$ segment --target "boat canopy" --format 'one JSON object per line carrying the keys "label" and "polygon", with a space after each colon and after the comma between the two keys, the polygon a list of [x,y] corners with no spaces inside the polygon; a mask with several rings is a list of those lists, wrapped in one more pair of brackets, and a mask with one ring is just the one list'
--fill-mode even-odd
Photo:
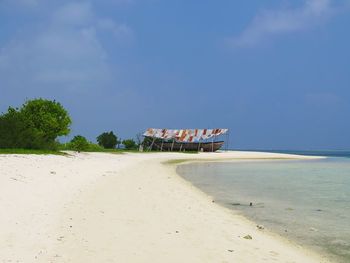
{"label": "boat canopy", "polygon": [[155,138],[165,140],[170,140],[172,139],[181,142],[193,142],[210,139],[210,138],[218,136],[225,134],[228,130],[229,129],[159,129],[149,128],[142,136]]}

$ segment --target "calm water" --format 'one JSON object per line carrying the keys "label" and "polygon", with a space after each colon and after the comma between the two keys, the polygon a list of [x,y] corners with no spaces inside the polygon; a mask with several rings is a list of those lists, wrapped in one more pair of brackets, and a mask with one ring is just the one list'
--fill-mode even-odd
{"label": "calm water", "polygon": [[[302,161],[263,161],[227,163],[206,163],[182,165],[178,168],[178,172],[185,178],[210,195],[218,202],[243,214],[254,221],[279,234],[300,244],[305,245],[321,253],[327,254],[338,262],[350,262],[350,158],[331,158],[322,160]],[[248,206],[251,201],[253,206]]]}

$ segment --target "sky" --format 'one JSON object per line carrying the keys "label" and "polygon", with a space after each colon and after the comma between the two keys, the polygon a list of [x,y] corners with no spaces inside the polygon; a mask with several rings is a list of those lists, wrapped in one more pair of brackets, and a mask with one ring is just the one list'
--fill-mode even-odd
{"label": "sky", "polygon": [[9,106],[19,106],[27,100],[40,97],[59,101],[69,112],[73,120],[72,133],[66,140],[79,133],[93,141],[101,132],[113,130],[122,139],[133,137],[147,128],[230,128],[230,147],[238,149],[286,149],[299,150],[350,149],[350,0],[259,0],[241,1],[223,0],[219,1],[207,0],[101,0],[79,1],[57,0],[0,0],[0,112],[5,112]]}

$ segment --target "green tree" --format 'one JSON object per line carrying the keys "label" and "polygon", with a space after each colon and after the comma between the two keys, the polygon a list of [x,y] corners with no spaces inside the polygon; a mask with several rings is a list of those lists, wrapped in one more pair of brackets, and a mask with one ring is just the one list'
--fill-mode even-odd
{"label": "green tree", "polygon": [[97,141],[99,145],[107,149],[114,149],[120,142],[115,134],[114,134],[112,130],[111,132],[105,132],[101,134],[97,137]]}
{"label": "green tree", "polygon": [[23,115],[16,109],[10,107],[7,113],[0,115],[0,148],[39,148],[40,144],[37,146],[39,137],[31,127],[31,125],[29,121],[25,119]]}
{"label": "green tree", "polygon": [[20,109],[10,107],[7,112],[0,116],[0,148],[15,148],[38,149],[54,149],[58,146],[56,140],[58,136],[67,135],[69,132],[69,127],[71,123],[71,120],[67,112],[60,103],[42,99],[34,99],[24,103]]}
{"label": "green tree", "polygon": [[90,144],[88,140],[84,137],[80,135],[76,135],[69,143],[68,148],[72,150],[79,151],[77,152],[83,151],[87,151],[89,148]]}
{"label": "green tree", "polygon": [[127,150],[133,149],[137,149],[137,145],[135,141],[132,139],[126,139],[128,140],[123,140],[122,143],[125,147],[125,149],[129,149]]}
{"label": "green tree", "polygon": [[41,136],[45,141],[50,142],[55,141],[59,136],[68,135],[70,131],[71,120],[68,113],[59,102],[47,100],[39,98],[39,99],[30,100],[24,103],[20,111],[24,118],[31,123],[32,128],[36,130]]}

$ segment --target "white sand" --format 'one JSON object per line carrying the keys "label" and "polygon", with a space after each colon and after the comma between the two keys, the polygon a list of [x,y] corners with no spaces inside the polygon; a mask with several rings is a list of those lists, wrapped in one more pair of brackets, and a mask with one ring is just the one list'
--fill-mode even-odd
{"label": "white sand", "polygon": [[[163,165],[164,161],[178,159],[208,159],[296,158],[290,155],[244,152],[229,152],[231,153],[187,154],[170,153],[140,154],[75,154],[71,157],[57,156],[13,155],[0,155],[0,262],[72,262],[76,263],[135,262],[299,262],[328,262],[328,261],[265,230],[258,230],[254,224],[230,211],[212,203],[211,199],[176,174],[174,165]],[[252,235],[252,240],[243,239],[247,235]]]}

